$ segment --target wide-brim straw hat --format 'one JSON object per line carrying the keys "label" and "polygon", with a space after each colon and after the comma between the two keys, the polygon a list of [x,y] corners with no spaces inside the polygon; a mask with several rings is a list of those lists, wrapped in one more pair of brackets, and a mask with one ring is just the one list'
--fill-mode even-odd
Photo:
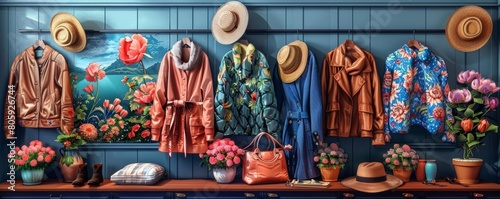
{"label": "wide-brim straw hat", "polygon": [[213,16],[211,29],[213,37],[220,43],[225,45],[233,43],[240,39],[246,30],[248,24],[249,16],[248,11],[244,4],[240,2],[236,1],[229,1],[221,6]]}
{"label": "wide-brim straw hat", "polygon": [[446,25],[446,35],[447,39],[451,46],[457,50],[464,52],[469,52],[477,50],[484,46],[488,41],[492,33],[493,27],[493,23],[491,17],[487,11],[482,8],[478,6],[471,5],[469,6],[465,6],[458,9],[450,16]]}
{"label": "wide-brim straw hat", "polygon": [[279,73],[281,80],[285,83],[289,83],[293,82],[299,78],[306,68],[308,56],[308,46],[303,42],[299,40],[292,42],[287,45],[283,46],[279,51],[277,55],[277,60],[279,69]]}
{"label": "wide-brim straw hat", "polygon": [[85,48],[86,44],[86,36],[85,31],[77,18],[71,14],[66,12],[60,12],[52,17],[50,25],[50,30],[52,37],[57,45],[58,45],[69,51],[74,52],[80,52]]}
{"label": "wide-brim straw hat", "polygon": [[341,184],[347,187],[354,189],[358,191],[369,193],[377,193],[382,192],[396,188],[403,184],[402,180],[392,175],[386,174],[384,167],[381,162],[364,162],[359,164],[356,176],[344,179]]}

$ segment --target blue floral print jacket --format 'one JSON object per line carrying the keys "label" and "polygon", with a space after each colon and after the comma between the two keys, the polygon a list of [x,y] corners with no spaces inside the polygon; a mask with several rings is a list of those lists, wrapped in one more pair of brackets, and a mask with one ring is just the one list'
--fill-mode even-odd
{"label": "blue floral print jacket", "polygon": [[[411,125],[420,125],[426,129],[430,134],[445,133],[445,118],[451,118],[451,109],[447,108],[445,102],[449,89],[447,81],[448,75],[445,63],[443,59],[435,54],[427,47],[421,44],[419,47],[411,47],[405,44],[402,48],[390,54],[387,59],[385,64],[386,68],[383,79],[382,95],[383,99],[386,141],[390,141],[391,138],[390,133],[399,133],[403,134],[408,132]],[[443,141],[453,141],[453,135],[446,133],[442,138]]]}
{"label": "blue floral print jacket", "polygon": [[217,128],[217,133],[222,133],[225,135],[256,135],[261,132],[267,132],[277,138],[281,133],[279,121],[279,115],[271,73],[268,63],[264,55],[260,51],[256,50],[253,44],[245,45],[236,42],[233,47],[222,59],[217,78],[218,83],[215,95],[215,113]]}

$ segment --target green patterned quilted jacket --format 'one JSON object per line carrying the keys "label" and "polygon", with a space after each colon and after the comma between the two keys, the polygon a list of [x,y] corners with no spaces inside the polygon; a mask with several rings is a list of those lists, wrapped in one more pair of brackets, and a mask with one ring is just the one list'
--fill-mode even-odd
{"label": "green patterned quilted jacket", "polygon": [[217,128],[217,133],[222,133],[225,135],[256,135],[261,132],[267,132],[277,138],[280,133],[279,115],[272,78],[269,66],[264,55],[251,44],[247,46],[236,42],[230,52],[226,53],[222,60],[219,68],[218,83],[215,95],[215,112]]}

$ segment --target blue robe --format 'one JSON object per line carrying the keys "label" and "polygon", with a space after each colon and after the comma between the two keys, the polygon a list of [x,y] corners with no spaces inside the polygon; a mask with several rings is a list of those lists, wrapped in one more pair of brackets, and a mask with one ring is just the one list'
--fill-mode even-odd
{"label": "blue robe", "polygon": [[283,127],[283,145],[292,145],[292,150],[285,151],[287,158],[290,177],[301,180],[314,178],[320,176],[313,159],[315,150],[318,146],[319,142],[323,140],[322,124],[323,120],[322,102],[321,98],[320,69],[317,64],[313,53],[309,51],[307,65],[304,71],[298,79],[291,83],[283,83],[283,87],[285,95],[282,112],[286,117]]}

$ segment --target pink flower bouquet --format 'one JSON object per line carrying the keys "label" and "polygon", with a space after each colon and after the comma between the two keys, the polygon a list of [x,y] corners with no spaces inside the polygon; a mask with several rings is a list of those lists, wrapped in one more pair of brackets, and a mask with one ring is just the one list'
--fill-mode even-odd
{"label": "pink flower bouquet", "polygon": [[418,162],[419,156],[414,149],[412,149],[409,145],[405,144],[401,146],[398,144],[394,144],[393,148],[392,148],[387,151],[388,152],[383,154],[384,161],[383,162],[387,167],[391,169],[391,170],[401,168],[405,170],[411,170],[416,169]]}
{"label": "pink flower bouquet", "polygon": [[42,147],[42,142],[38,140],[31,141],[29,146],[24,145],[20,148],[15,146],[15,154],[9,153],[8,158],[9,156],[9,163],[14,166],[18,170],[33,170],[44,169],[55,159],[56,155],[54,150],[50,146],[46,147]]}
{"label": "pink flower bouquet", "polygon": [[495,110],[499,103],[499,99],[491,96],[500,90],[492,80],[483,78],[480,73],[471,70],[460,72],[457,78],[457,82],[464,87],[459,89],[451,90],[448,96],[448,101],[447,105],[452,109],[453,116],[447,120],[448,131],[458,138],[458,142],[464,151],[463,156],[464,159],[469,159],[472,155],[473,149],[478,146],[485,144],[480,141],[485,137],[487,132],[498,133],[498,126],[490,123],[486,116],[490,110]]}
{"label": "pink flower bouquet", "polygon": [[215,140],[212,144],[210,144],[206,153],[200,153],[199,155],[201,159],[200,165],[205,164],[207,165],[209,169],[224,169],[238,166],[241,162],[241,159],[244,152],[242,149],[235,145],[235,142],[228,138],[220,139]]}
{"label": "pink flower bouquet", "polygon": [[326,167],[329,168],[335,169],[339,166],[340,168],[344,168],[345,164],[347,161],[348,156],[341,147],[340,149],[337,143],[331,143],[329,146],[327,143],[323,143],[322,147],[318,150],[318,152],[314,157],[314,162],[316,162],[317,167],[322,168]]}

